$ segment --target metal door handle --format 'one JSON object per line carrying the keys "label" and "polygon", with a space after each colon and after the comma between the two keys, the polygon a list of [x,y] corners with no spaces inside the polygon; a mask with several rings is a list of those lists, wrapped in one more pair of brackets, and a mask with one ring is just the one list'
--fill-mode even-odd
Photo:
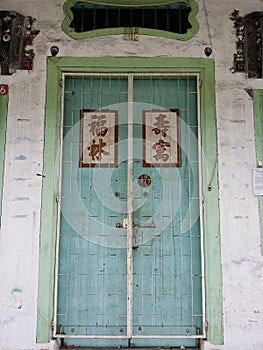
{"label": "metal door handle", "polygon": [[155,228],[156,226],[156,224],[152,223],[148,224],[133,224],[134,228],[135,226],[139,227],[150,228]]}
{"label": "metal door handle", "polygon": [[138,244],[137,240],[138,234],[138,225],[134,225],[133,223],[133,242],[132,246],[134,249],[138,248]]}
{"label": "metal door handle", "polygon": [[[156,224],[152,223],[150,224],[133,224],[133,227],[136,227],[134,226],[138,227],[151,228],[155,228],[156,226]],[[121,223],[120,222],[116,222],[116,228],[127,228],[127,226],[125,226]]]}

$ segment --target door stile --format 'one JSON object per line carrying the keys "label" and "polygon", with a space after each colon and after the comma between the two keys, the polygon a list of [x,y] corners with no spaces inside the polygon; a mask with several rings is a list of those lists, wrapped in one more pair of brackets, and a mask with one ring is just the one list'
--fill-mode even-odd
{"label": "door stile", "polygon": [[62,74],[61,81],[61,101],[60,106],[61,104],[60,113],[60,136],[59,151],[57,157],[59,158],[57,162],[58,166],[55,172],[57,171],[58,186],[56,195],[57,207],[56,241],[55,262],[55,270],[54,293],[54,305],[52,325],[53,336],[56,337],[57,323],[57,317],[58,295],[58,282],[59,260],[59,256],[60,234],[60,230],[61,208],[61,197],[60,199],[62,184],[62,167],[63,161],[62,163],[63,153],[63,135],[64,113],[64,106],[65,80],[65,76],[66,75]]}
{"label": "door stile", "polygon": [[201,98],[200,93],[202,82],[200,78],[200,74],[196,74],[197,84],[197,107],[198,129],[198,153],[199,175],[198,173],[199,179],[199,206],[200,210],[199,211],[200,228],[201,250],[201,273],[203,277],[202,280],[202,304],[203,326],[202,333],[204,338],[206,338],[206,333],[207,329],[206,324],[206,295],[205,282],[204,249],[204,229],[203,210],[204,200],[203,177],[204,175],[202,170],[203,166],[203,162],[205,162],[205,157],[202,151],[202,145],[201,122]]}
{"label": "door stile", "polygon": [[128,223],[127,230],[127,336],[129,340],[132,336],[132,294],[133,264],[133,74],[129,74],[128,79],[128,172],[127,195]]}

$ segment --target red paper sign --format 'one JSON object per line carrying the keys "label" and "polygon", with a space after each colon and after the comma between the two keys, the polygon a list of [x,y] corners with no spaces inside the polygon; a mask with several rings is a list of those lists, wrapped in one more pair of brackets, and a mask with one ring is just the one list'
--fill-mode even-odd
{"label": "red paper sign", "polygon": [[6,84],[0,84],[0,95],[7,95],[8,93],[8,85]]}

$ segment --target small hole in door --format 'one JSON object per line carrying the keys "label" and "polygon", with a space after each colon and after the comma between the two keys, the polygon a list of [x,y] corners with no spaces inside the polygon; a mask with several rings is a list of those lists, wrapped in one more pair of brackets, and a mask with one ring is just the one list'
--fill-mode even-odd
{"label": "small hole in door", "polygon": [[143,174],[138,177],[138,182],[139,186],[144,188],[150,186],[151,182],[151,178],[150,176],[146,174]]}

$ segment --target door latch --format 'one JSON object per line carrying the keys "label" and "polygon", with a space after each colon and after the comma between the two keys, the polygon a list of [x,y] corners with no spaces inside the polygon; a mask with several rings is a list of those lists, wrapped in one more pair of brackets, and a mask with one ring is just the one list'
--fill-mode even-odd
{"label": "door latch", "polygon": [[[133,245],[132,245],[134,249],[138,248],[139,244],[138,243],[138,229],[141,228],[155,228],[156,226],[157,225],[153,223],[145,224],[134,224],[133,222],[132,226],[133,230],[132,229],[133,241]],[[116,224],[116,228],[128,228],[129,222],[128,218],[123,218],[123,222],[122,223],[118,222]]]}
{"label": "door latch", "polygon": [[138,248],[138,244],[137,240],[138,236],[138,225],[133,225],[133,242],[132,246],[134,249]]}
{"label": "door latch", "polygon": [[138,229],[141,228],[155,228],[156,226],[156,224],[152,223],[148,224],[133,224],[133,247],[134,249],[138,248],[139,244],[138,243]]}
{"label": "door latch", "polygon": [[128,218],[123,218],[123,222],[121,223],[122,222],[117,222],[116,224],[116,228],[128,228],[129,221]]}

